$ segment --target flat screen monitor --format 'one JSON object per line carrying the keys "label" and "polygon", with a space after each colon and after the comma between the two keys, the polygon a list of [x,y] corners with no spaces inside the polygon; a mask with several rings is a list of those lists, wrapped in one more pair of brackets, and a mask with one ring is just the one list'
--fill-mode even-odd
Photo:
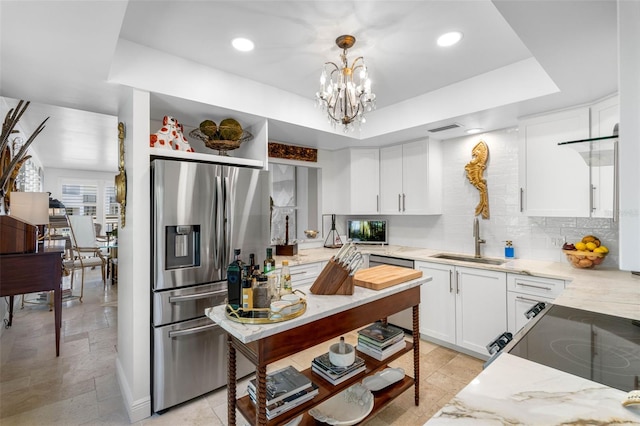
{"label": "flat screen monitor", "polygon": [[347,224],[348,232],[347,238],[355,243],[374,244],[387,244],[387,222],[384,220],[348,220]]}

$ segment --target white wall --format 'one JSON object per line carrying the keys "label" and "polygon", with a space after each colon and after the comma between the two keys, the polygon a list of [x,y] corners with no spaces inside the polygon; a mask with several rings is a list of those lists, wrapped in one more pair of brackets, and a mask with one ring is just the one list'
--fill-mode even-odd
{"label": "white wall", "polygon": [[[442,141],[443,163],[443,214],[436,216],[387,216],[390,244],[423,247],[452,252],[474,253],[473,225],[474,211],[479,199],[478,190],[469,183],[463,166],[471,160],[471,149],[480,140],[484,140],[489,148],[489,160],[484,175],[487,181],[491,217],[487,220],[480,219],[480,236],[488,242],[481,246],[482,255],[493,257],[504,257],[504,240],[513,240],[516,257],[531,259],[566,262],[565,257],[557,243],[563,236],[569,241],[580,240],[586,233],[598,236],[612,250],[602,266],[618,267],[618,226],[609,219],[527,217],[519,212],[518,157],[517,129],[507,129],[483,134]],[[346,217],[341,215],[338,219],[338,227],[342,234],[346,229]]]}
{"label": "white wall", "polygon": [[116,361],[117,374],[125,405],[132,423],[139,421],[151,415],[151,398],[150,309],[150,230],[149,223],[150,213],[149,128],[149,93],[131,89],[128,96],[119,107],[119,120],[125,123],[125,165],[127,176],[126,219],[125,226],[120,227],[118,233],[119,256],[118,261],[118,357]]}

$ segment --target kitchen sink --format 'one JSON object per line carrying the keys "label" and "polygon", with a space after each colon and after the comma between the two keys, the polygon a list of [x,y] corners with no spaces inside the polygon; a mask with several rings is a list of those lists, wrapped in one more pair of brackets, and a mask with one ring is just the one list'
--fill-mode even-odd
{"label": "kitchen sink", "polygon": [[478,258],[471,255],[461,255],[455,254],[440,253],[430,257],[451,260],[469,262],[486,264],[497,265],[503,265],[506,261],[501,259],[487,258],[482,257]]}

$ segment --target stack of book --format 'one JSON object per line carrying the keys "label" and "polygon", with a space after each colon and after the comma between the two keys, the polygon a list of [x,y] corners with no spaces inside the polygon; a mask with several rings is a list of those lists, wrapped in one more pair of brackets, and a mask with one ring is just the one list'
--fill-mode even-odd
{"label": "stack of book", "polygon": [[[292,366],[288,366],[268,374],[266,378],[266,384],[267,396],[266,409],[267,419],[270,420],[310,400],[319,393],[318,386]],[[256,386],[257,386],[255,378],[249,381],[248,392],[253,403],[257,405]]]}
{"label": "stack of book", "polygon": [[388,324],[384,324],[380,322],[376,322],[363,329],[358,332],[358,343],[356,348],[361,352],[377,360],[383,360],[392,355],[404,349],[406,345],[404,339],[404,331],[401,329]]}
{"label": "stack of book", "polygon": [[330,361],[328,352],[315,358],[312,362],[312,371],[314,372],[330,383],[336,385],[345,381],[365,371],[366,367],[363,359],[357,356],[356,356],[353,364],[346,367],[340,367],[333,365]]}

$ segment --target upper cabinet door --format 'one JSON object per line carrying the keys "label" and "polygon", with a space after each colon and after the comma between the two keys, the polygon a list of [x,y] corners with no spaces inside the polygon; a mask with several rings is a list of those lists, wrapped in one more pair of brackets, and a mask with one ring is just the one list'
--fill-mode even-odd
{"label": "upper cabinet door", "polygon": [[440,214],[442,209],[442,183],[441,179],[442,161],[439,140],[426,139],[388,147],[380,148],[380,182],[381,214],[410,214],[417,215]]}
{"label": "upper cabinet door", "polygon": [[385,214],[402,214],[402,208],[403,172],[403,145],[393,145],[395,146],[384,147],[380,149],[380,213]]}
{"label": "upper cabinet door", "polygon": [[429,197],[429,143],[426,141],[418,141],[414,142],[403,144],[402,171],[403,169],[403,188],[402,201],[403,213],[408,214],[426,214],[430,212]]}
{"label": "upper cabinet door", "polygon": [[564,146],[558,146],[559,142],[589,138],[589,108],[580,108],[525,120],[520,123],[519,137],[521,162],[520,173],[521,197],[521,210],[530,216],[567,217],[588,217],[590,213],[590,181],[589,166],[574,149]]}
{"label": "upper cabinet door", "polygon": [[350,176],[350,212],[353,214],[374,214],[379,213],[379,184],[380,180],[379,163],[379,148],[359,148],[357,149],[350,149],[351,153]]}
{"label": "upper cabinet door", "polygon": [[[617,139],[599,140],[590,143],[592,200],[591,217],[617,218],[617,196],[618,190],[615,178],[617,166]],[[611,136],[614,134],[614,128],[619,122],[619,101],[616,95],[591,106],[591,138]]]}

